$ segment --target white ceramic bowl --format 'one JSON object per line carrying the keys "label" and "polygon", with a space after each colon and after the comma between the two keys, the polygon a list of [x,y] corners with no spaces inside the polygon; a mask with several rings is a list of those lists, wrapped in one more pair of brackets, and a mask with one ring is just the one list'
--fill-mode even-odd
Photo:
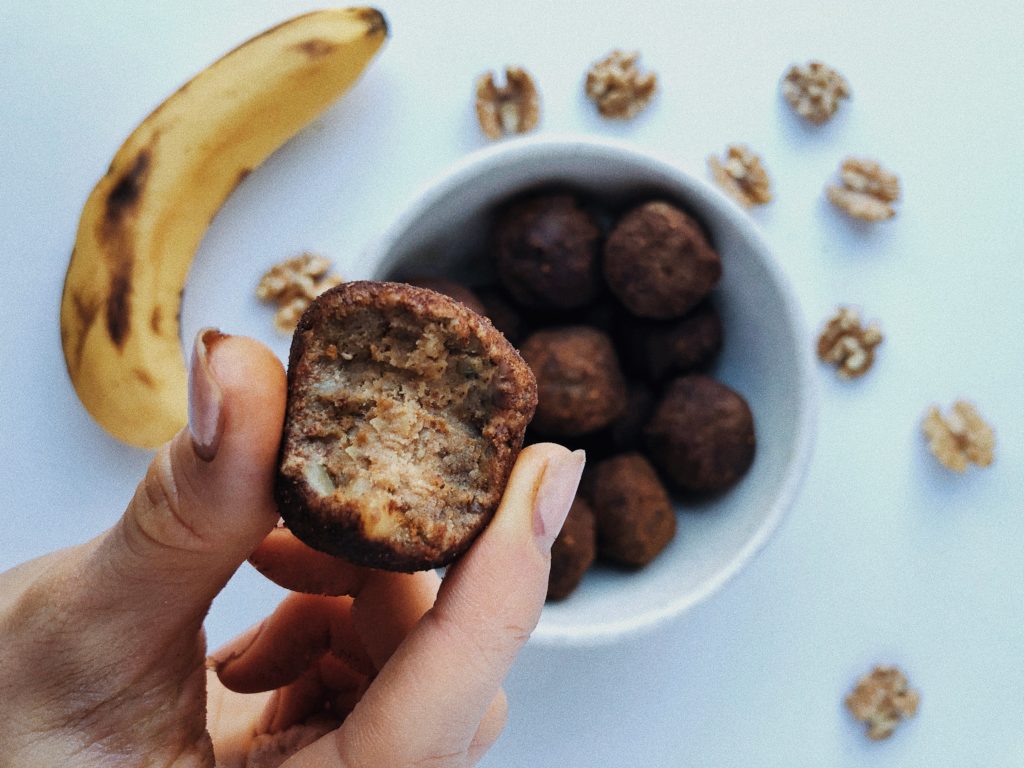
{"label": "white ceramic bowl", "polygon": [[564,602],[547,604],[531,642],[552,645],[583,645],[619,639],[677,615],[713,594],[766,544],[796,496],[813,443],[816,408],[811,344],[789,282],[747,213],[706,182],[694,178],[668,162],[624,143],[576,137],[542,137],[511,140],[468,156],[418,194],[370,252],[378,278],[440,273],[470,279],[488,273],[486,238],[493,208],[511,196],[534,187],[565,184],[612,204],[654,193],[677,201],[705,224],[723,260],[723,278],[714,295],[724,323],[725,347],[713,375],[746,396],[754,414],[758,445],[753,468],[733,490],[698,506],[679,506],[678,535],[653,563],[638,572],[626,572],[599,565],[586,574],[579,588]]}

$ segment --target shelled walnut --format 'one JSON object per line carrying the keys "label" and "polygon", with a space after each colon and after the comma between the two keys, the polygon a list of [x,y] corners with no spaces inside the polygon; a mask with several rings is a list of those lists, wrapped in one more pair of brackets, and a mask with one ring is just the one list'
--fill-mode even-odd
{"label": "shelled walnut", "polygon": [[892,205],[900,196],[900,186],[898,176],[884,169],[879,163],[871,160],[848,157],[843,162],[839,171],[842,186],[830,185],[827,189],[827,198],[837,207],[852,217],[867,221],[876,221],[892,218],[897,213]]}
{"label": "shelled walnut", "polygon": [[848,82],[838,71],[819,61],[811,61],[804,65],[793,65],[787,72],[782,80],[781,89],[784,97],[797,114],[815,124],[820,124],[829,120],[839,107],[841,100],[849,98],[851,94]]}
{"label": "shelled walnut", "polygon": [[274,265],[261,277],[256,289],[256,296],[263,301],[276,303],[278,307],[274,320],[275,327],[283,334],[289,334],[294,330],[303,312],[318,295],[342,282],[342,278],[335,274],[328,274],[332,263],[324,257],[308,252]]}
{"label": "shelled walnut", "polygon": [[606,117],[624,119],[632,118],[646,107],[656,92],[657,86],[657,75],[649,72],[642,75],[637,65],[640,54],[636,52],[624,52],[620,50],[614,50],[603,59],[593,64],[587,74],[585,85],[586,95],[596,104],[600,114]]}
{"label": "shelled walnut", "polygon": [[475,94],[476,98],[475,107],[480,128],[488,139],[496,140],[505,135],[527,133],[535,128],[540,118],[540,95],[532,77],[524,68],[516,66],[506,66],[505,71],[505,86],[497,86],[493,73],[487,72],[477,78]]}
{"label": "shelled walnut", "polygon": [[839,307],[835,315],[828,320],[818,339],[817,354],[820,360],[837,366],[837,372],[840,377],[847,379],[857,378],[865,374],[873,365],[876,346],[880,345],[884,338],[876,322],[871,322],[865,328],[856,309],[849,307]]}
{"label": "shelled walnut", "polygon": [[715,181],[723,190],[744,207],[766,204],[772,200],[770,179],[760,157],[744,145],[733,145],[727,146],[726,155],[722,160],[712,155],[708,157],[707,162]]}
{"label": "shelled walnut", "polygon": [[919,705],[920,697],[918,692],[910,689],[905,674],[895,666],[876,666],[871,673],[861,678],[852,692],[847,695],[845,702],[848,709],[856,719],[866,724],[868,739],[881,740],[890,737],[901,721],[915,714]]}
{"label": "shelled walnut", "polygon": [[938,406],[932,406],[922,421],[922,430],[929,442],[929,449],[942,465],[951,470],[963,473],[970,462],[982,468],[989,466],[994,460],[995,437],[993,429],[981,416],[972,403],[958,399],[952,405],[949,416],[943,417]]}

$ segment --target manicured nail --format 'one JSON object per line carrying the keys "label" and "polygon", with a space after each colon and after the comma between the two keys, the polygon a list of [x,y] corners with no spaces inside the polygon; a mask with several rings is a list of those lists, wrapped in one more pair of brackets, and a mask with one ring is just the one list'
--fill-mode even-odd
{"label": "manicured nail", "polygon": [[549,551],[563,524],[576,494],[585,463],[585,452],[581,449],[550,460],[544,470],[534,501],[534,512],[533,527],[536,541],[543,552]]}
{"label": "manicured nail", "polygon": [[212,347],[227,336],[216,329],[207,328],[199,331],[195,339],[189,374],[189,394],[188,423],[194,449],[197,455],[204,461],[211,461],[215,457],[223,428],[223,400],[222,391],[213,374],[209,361],[209,357]]}

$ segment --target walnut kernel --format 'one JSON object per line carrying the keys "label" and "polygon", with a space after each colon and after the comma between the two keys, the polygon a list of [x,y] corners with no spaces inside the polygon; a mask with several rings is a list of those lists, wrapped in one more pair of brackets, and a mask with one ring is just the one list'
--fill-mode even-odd
{"label": "walnut kernel", "polygon": [[646,107],[652,98],[657,88],[657,76],[653,73],[641,74],[637,65],[640,53],[614,50],[603,59],[593,64],[586,75],[585,90],[586,94],[596,105],[601,115],[612,118],[628,119],[633,117]]}
{"label": "walnut kernel", "polygon": [[900,196],[900,186],[898,176],[886,170],[875,161],[849,157],[843,161],[839,172],[842,186],[830,185],[827,189],[828,200],[852,217],[868,221],[876,221],[892,218],[896,212],[892,205]]}
{"label": "walnut kernel", "polygon": [[526,133],[536,127],[540,114],[540,100],[539,93],[531,76],[524,68],[508,65],[505,69],[505,85],[499,87],[495,82],[493,73],[487,72],[478,77],[476,84],[476,113],[481,129],[487,138],[495,140],[505,135]]}
{"label": "walnut kernel", "polygon": [[972,403],[958,399],[952,405],[949,416],[944,418],[936,405],[931,407],[922,422],[922,429],[929,442],[929,450],[947,469],[963,473],[970,462],[980,467],[988,467],[994,460],[995,437],[993,429],[981,416]]}
{"label": "walnut kernel", "polygon": [[837,372],[840,377],[848,379],[857,378],[865,374],[873,365],[876,346],[880,345],[884,338],[876,322],[872,322],[866,327],[862,326],[859,314],[855,309],[848,307],[839,307],[835,315],[829,320],[819,336],[817,346],[817,353],[820,360],[837,366]]}
{"label": "walnut kernel", "polygon": [[889,737],[902,720],[914,715],[918,709],[920,697],[919,693],[909,688],[907,679],[903,672],[896,667],[876,666],[871,673],[861,678],[852,692],[847,695],[845,702],[848,709],[856,719],[866,724],[868,739],[881,740]]}
{"label": "walnut kernel", "polygon": [[770,179],[762,163],[761,158],[744,145],[728,145],[724,161],[709,155],[707,162],[716,183],[728,194],[739,203],[747,208],[768,203],[772,198],[770,186]]}
{"label": "walnut kernel", "polygon": [[812,61],[804,65],[793,65],[787,72],[782,80],[781,89],[784,97],[798,115],[816,124],[824,123],[837,111],[841,99],[849,98],[851,93],[848,83],[838,71],[819,61]]}
{"label": "walnut kernel", "polygon": [[259,299],[277,304],[278,308],[273,322],[280,333],[287,334],[293,332],[303,312],[316,297],[328,289],[341,283],[342,279],[336,275],[328,273],[332,264],[327,258],[311,253],[304,253],[296,257],[275,264],[261,278],[256,289],[256,294]]}

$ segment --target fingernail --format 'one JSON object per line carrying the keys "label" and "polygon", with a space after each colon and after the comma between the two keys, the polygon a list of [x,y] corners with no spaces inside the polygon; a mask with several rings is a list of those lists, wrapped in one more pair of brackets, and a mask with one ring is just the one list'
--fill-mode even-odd
{"label": "fingernail", "polygon": [[534,501],[534,513],[533,526],[535,538],[541,550],[545,552],[549,550],[562,527],[576,494],[585,463],[585,452],[581,449],[550,460],[544,470]]}
{"label": "fingernail", "polygon": [[266,622],[265,620],[252,627],[217,650],[206,658],[206,668],[215,671],[220,671],[231,662],[243,655],[257,640],[264,628]]}
{"label": "fingernail", "polygon": [[194,449],[197,455],[204,461],[210,461],[215,457],[223,428],[222,391],[213,374],[209,361],[209,355],[214,345],[227,336],[218,330],[211,327],[199,331],[195,339],[189,374],[189,394],[188,423]]}

